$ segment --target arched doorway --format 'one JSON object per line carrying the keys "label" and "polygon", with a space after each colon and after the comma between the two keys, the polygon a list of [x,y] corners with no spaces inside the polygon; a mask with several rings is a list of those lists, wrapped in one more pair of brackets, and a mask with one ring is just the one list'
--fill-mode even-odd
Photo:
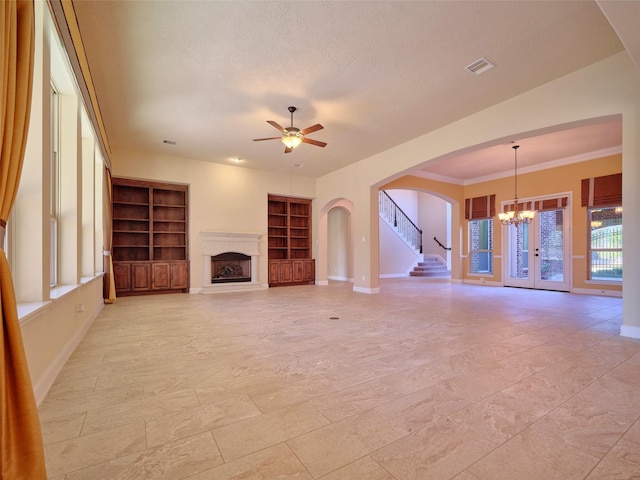
{"label": "arched doorway", "polygon": [[320,208],[319,218],[318,245],[318,252],[316,268],[316,285],[328,285],[328,279],[344,281],[353,281],[354,262],[353,247],[354,243],[353,236],[353,202],[347,199],[342,198],[332,200]]}
{"label": "arched doorway", "polygon": [[351,214],[347,209],[341,206],[337,206],[329,210],[327,217],[327,260],[328,280],[353,281],[353,268]]}

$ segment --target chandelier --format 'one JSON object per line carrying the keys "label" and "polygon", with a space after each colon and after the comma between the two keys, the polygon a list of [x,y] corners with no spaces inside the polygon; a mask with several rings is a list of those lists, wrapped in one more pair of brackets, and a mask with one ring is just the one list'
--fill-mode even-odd
{"label": "chandelier", "polygon": [[514,193],[514,210],[503,213],[499,213],[499,219],[503,225],[512,225],[517,226],[521,224],[530,224],[534,217],[536,211],[528,210],[519,211],[517,192],[517,150],[520,146],[515,144],[512,148],[514,149],[515,161],[515,169],[514,182],[515,186]]}

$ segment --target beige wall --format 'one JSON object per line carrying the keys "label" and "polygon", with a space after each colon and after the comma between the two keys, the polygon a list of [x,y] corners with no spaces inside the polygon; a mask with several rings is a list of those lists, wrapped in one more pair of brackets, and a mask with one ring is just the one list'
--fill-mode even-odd
{"label": "beige wall", "polygon": [[[76,348],[103,307],[102,291],[103,281],[101,275],[93,278],[87,282],[76,286],[31,314],[21,315],[20,321],[23,340],[36,401],[39,405],[61,370]],[[81,366],[88,371],[93,367],[90,365]]]}
{"label": "beige wall", "polygon": [[267,194],[276,194],[311,198],[315,196],[315,181],[307,177],[268,172],[192,160],[176,157],[142,154],[135,152],[114,152],[112,159],[113,176],[135,178],[188,184],[190,197],[189,214],[190,284],[192,291],[198,291],[203,285],[203,272],[201,231],[208,230],[224,232],[251,233],[259,233],[263,235],[260,240],[260,251],[258,281],[265,286],[268,282],[267,257]]}

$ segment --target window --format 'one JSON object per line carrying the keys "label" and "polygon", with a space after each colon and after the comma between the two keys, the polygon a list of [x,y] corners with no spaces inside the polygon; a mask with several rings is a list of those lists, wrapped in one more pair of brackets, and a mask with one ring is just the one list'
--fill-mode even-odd
{"label": "window", "polygon": [[588,208],[588,221],[590,237],[588,243],[589,279],[594,280],[622,281],[622,207]]}
{"label": "window", "polygon": [[50,286],[53,287],[58,284],[58,222],[60,205],[59,198],[59,175],[60,171],[59,164],[59,98],[55,88],[52,84],[51,89],[51,149],[50,202]]}
{"label": "window", "polygon": [[493,272],[493,219],[481,219],[479,220],[469,220],[469,227],[470,251],[470,273],[485,274]]}

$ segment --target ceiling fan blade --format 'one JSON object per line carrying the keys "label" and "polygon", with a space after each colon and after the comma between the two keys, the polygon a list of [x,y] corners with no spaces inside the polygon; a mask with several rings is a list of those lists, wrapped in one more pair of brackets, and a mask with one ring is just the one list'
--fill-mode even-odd
{"label": "ceiling fan blade", "polygon": [[302,130],[301,131],[302,134],[304,135],[320,130],[324,128],[321,124],[316,124],[314,125],[309,127]]}
{"label": "ceiling fan blade", "polygon": [[285,147],[284,153],[290,153],[293,149],[289,147]]}
{"label": "ceiling fan blade", "polygon": [[277,122],[273,121],[267,121],[267,123],[268,123],[283,133],[285,133],[286,130],[280,125]]}
{"label": "ceiling fan blade", "polygon": [[324,147],[328,144],[327,143],[311,139],[305,137],[301,140],[305,143],[306,143],[322,147]]}
{"label": "ceiling fan blade", "polygon": [[253,141],[260,141],[269,140],[280,139],[283,137],[270,137],[266,138],[263,138],[253,139]]}

